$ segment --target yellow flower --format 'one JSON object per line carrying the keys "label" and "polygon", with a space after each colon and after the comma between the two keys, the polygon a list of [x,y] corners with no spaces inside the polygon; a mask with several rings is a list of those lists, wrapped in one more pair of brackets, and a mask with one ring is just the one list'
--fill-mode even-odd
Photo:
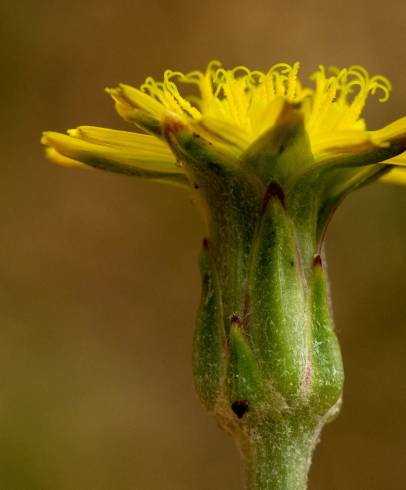
{"label": "yellow flower", "polygon": [[[312,156],[301,167],[301,171],[308,167],[316,167],[341,161],[343,165],[369,166],[373,164],[382,164],[373,168],[387,182],[406,183],[406,152],[406,116],[377,131],[368,131],[361,114],[369,94],[379,93],[381,102],[388,100],[391,89],[389,81],[381,76],[370,77],[367,71],[358,65],[343,69],[331,68],[327,71],[322,65],[312,76],[313,88],[303,87],[298,77],[299,62],[292,66],[282,63],[275,65],[267,72],[253,71],[241,66],[226,71],[218,61],[212,61],[204,72],[197,71],[187,74],[167,70],[161,83],[149,77],[139,89],[122,84],[118,88],[106,90],[115,100],[117,112],[127,121],[134,124],[141,133],[127,132],[87,126],[68,131],[68,135],[45,131],[42,141],[47,147],[47,156],[53,162],[69,166],[87,165],[113,171],[181,185],[188,183],[185,170],[179,163],[180,158],[168,139],[164,127],[173,127],[174,121],[218,147],[239,165],[263,135],[284,126],[292,127],[299,118],[306,133]],[[189,95],[181,95],[179,85],[188,88]]]}
{"label": "yellow flower", "polygon": [[124,85],[108,90],[115,102],[118,113],[137,128],[138,133],[83,126],[64,134],[45,132],[42,140],[50,161],[67,166],[89,166],[173,184],[189,188],[202,208],[207,227],[201,256],[202,294],[194,342],[193,366],[196,389],[202,402],[218,417],[219,425],[235,436],[248,464],[248,488],[305,488],[310,457],[323,424],[337,414],[341,401],[343,373],[340,351],[333,327],[323,249],[326,228],[335,209],[349,192],[377,179],[406,184],[406,116],[377,131],[368,130],[361,114],[369,94],[377,94],[381,103],[388,99],[392,86],[383,76],[371,76],[359,65],[343,69],[321,67],[312,75],[312,88],[303,87],[298,77],[299,64],[277,64],[265,73],[241,67],[226,70],[217,62],[211,62],[205,72],[197,71],[187,74],[167,70],[161,83],[149,77],[139,89]]}

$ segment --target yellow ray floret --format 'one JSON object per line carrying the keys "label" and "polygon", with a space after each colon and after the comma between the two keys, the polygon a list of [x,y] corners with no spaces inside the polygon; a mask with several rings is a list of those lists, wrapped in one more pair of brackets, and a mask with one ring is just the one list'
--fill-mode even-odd
{"label": "yellow ray floret", "polygon": [[46,153],[47,158],[53,162],[65,166],[88,166],[125,174],[163,181],[167,180],[174,184],[183,184],[186,180],[173,155],[165,144],[153,137],[148,135],[88,126],[83,126],[76,129],[68,131],[68,135],[52,132],[44,132],[41,142],[47,146]]}

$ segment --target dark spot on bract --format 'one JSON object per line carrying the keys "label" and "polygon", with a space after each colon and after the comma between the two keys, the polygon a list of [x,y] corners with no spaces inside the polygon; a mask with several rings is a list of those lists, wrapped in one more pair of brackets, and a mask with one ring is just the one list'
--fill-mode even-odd
{"label": "dark spot on bract", "polygon": [[231,406],[232,410],[240,420],[249,409],[248,401],[246,400],[241,400],[239,401],[235,401]]}
{"label": "dark spot on bract", "polygon": [[267,189],[264,196],[263,203],[262,212],[265,212],[266,208],[268,204],[271,199],[275,199],[279,200],[283,207],[285,207],[285,195],[283,190],[281,186],[275,181],[271,181],[267,188]]}
{"label": "dark spot on bract", "polygon": [[195,182],[193,186],[194,188],[195,189],[199,189],[199,185],[196,183]]}
{"label": "dark spot on bract", "polygon": [[317,266],[322,267],[322,260],[320,255],[316,255],[313,260],[313,266],[315,267]]}
{"label": "dark spot on bract", "polygon": [[209,243],[207,238],[203,238],[203,240],[202,245],[204,250],[207,251],[208,251],[209,247]]}
{"label": "dark spot on bract", "polygon": [[241,320],[239,316],[234,314],[230,318],[230,322],[232,325],[236,325],[238,327],[242,326],[241,325]]}
{"label": "dark spot on bract", "polygon": [[172,133],[176,133],[180,131],[184,128],[184,126],[180,121],[173,119],[169,119],[169,118],[164,121],[163,125],[163,129],[165,137],[168,138]]}

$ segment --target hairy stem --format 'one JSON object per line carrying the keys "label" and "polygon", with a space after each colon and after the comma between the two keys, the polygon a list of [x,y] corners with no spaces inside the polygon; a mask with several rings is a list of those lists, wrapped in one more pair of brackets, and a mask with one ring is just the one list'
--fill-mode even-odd
{"label": "hairy stem", "polygon": [[305,490],[307,486],[308,473],[317,434],[299,426],[295,427],[283,421],[277,424],[264,424],[250,433],[247,443],[242,450],[246,473],[246,490]]}

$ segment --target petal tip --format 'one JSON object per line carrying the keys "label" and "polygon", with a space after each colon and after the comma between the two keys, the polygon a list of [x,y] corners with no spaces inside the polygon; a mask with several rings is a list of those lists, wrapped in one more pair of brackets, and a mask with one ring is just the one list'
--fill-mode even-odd
{"label": "petal tip", "polygon": [[40,143],[46,146],[49,146],[50,143],[49,138],[49,136],[53,133],[50,131],[45,131],[41,133]]}

